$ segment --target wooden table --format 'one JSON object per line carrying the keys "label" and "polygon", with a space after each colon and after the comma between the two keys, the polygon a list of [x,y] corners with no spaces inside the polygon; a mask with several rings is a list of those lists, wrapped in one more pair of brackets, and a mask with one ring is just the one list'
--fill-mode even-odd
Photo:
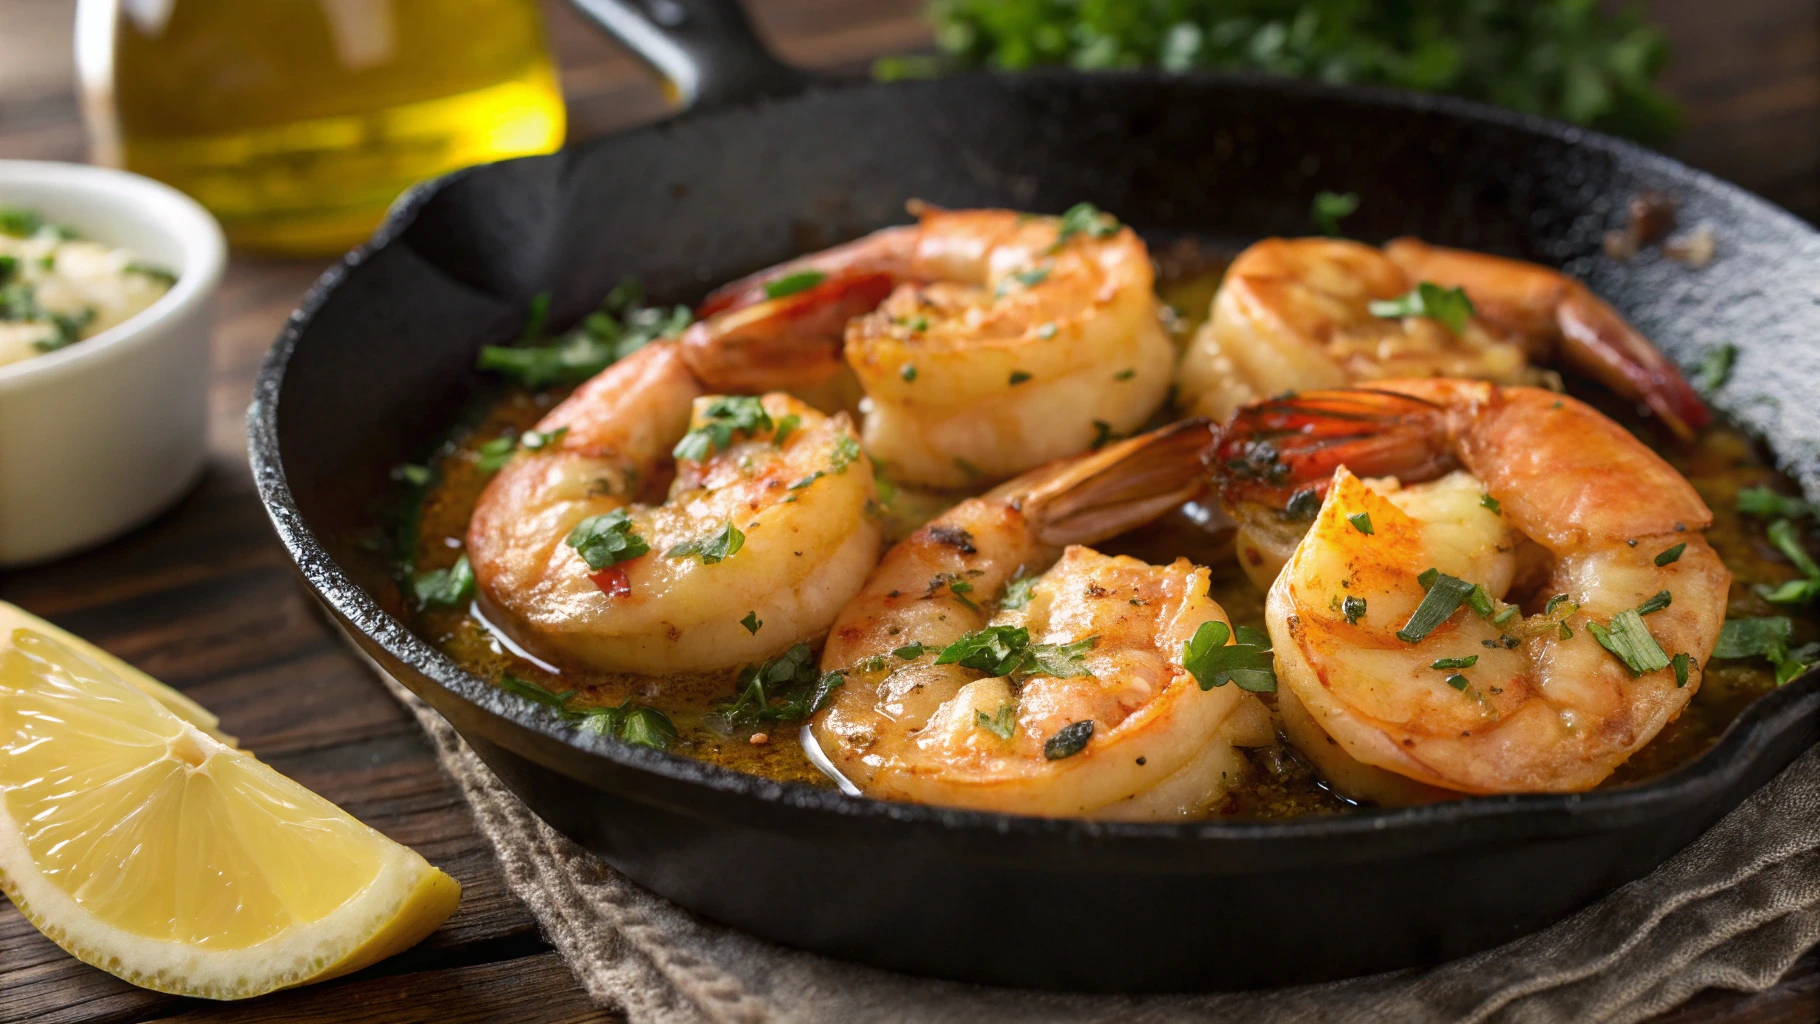
{"label": "wooden table", "polygon": [[[209,1004],[139,990],[71,959],[32,929],[10,905],[0,904],[0,1022],[289,1021],[445,1022],[507,1020],[545,1024],[616,1019],[589,1004],[526,910],[512,897],[454,785],[442,775],[413,721],[336,639],[297,583],[255,497],[245,461],[243,417],[255,367],[286,314],[324,264],[236,255],[221,293],[214,353],[212,461],[203,482],[176,509],[124,540],[62,563],[0,576],[0,596],[92,639],[216,710],[227,728],[274,766],[450,871],[465,887],[460,911],[424,944],[388,962],[336,982],[239,1004]],[[1664,0],[1650,9],[1675,39],[1682,58],[1668,80],[1690,114],[1678,154],[1757,190],[1812,219],[1820,218],[1820,13],[1809,0]],[[0,157],[80,160],[84,151],[67,37],[75,0],[0,0]],[[872,55],[923,45],[928,33],[916,16],[920,0],[753,0],[761,28],[789,59],[821,67],[856,67]],[[553,1],[548,28],[562,68],[575,138],[661,114],[660,95],[632,64]],[[1776,988],[1753,997],[1709,991],[1661,1020],[1677,1022],[1791,1022],[1820,1020],[1820,954],[1809,954]]]}

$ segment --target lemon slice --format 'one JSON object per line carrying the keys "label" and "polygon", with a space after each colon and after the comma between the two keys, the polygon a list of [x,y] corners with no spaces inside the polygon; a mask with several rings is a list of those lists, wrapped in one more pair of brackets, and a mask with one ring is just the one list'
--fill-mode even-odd
{"label": "lemon slice", "polygon": [[25,626],[0,634],[0,888],[41,931],[77,958],[135,984],[168,993],[221,999],[246,997],[348,973],[414,945],[452,913],[460,896],[456,881],[320,797],[217,738],[145,689],[128,683],[90,647]]}
{"label": "lemon slice", "polygon": [[0,601],[0,646],[17,628],[27,628],[47,636],[83,653],[119,678],[138,687],[181,718],[228,745],[237,746],[237,739],[219,730],[218,717],[178,691],[160,682],[129,664],[46,621],[4,601]]}

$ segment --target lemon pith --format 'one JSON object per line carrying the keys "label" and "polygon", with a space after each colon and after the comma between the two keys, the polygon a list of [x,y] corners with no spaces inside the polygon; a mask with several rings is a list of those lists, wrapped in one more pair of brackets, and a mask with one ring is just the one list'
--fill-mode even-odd
{"label": "lemon pith", "polygon": [[33,628],[0,633],[0,887],[40,930],[76,957],[146,988],[212,998],[239,998],[347,973],[412,945],[453,912],[460,889],[448,876],[308,790],[179,716],[152,694],[119,678],[108,666]]}

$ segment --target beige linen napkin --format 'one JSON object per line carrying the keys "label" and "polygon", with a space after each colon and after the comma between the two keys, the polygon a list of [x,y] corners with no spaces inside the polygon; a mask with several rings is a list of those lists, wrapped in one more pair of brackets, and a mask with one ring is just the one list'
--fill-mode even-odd
{"label": "beige linen napkin", "polygon": [[1667,1010],[1707,986],[1753,991],[1771,986],[1820,936],[1820,746],[1811,751],[1680,854],[1652,874],[1546,931],[1444,966],[1266,992],[1194,996],[1086,996],[1027,992],[917,979],[779,947],[705,920],[643,889],[547,826],[505,788],[438,714],[389,678],[392,692],[416,714],[496,851],[510,887],[530,908],[594,1001],[641,1024],[915,1022],[919,1024],[1138,1024],[1332,1022],[1560,1022],[1628,1024]]}

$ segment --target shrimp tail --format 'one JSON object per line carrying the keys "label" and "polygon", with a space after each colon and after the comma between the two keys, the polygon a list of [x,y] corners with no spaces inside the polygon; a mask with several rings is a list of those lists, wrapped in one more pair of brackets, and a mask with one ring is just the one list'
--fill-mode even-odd
{"label": "shrimp tail", "polygon": [[1672,362],[1605,303],[1582,286],[1574,288],[1556,309],[1556,321],[1562,337],[1560,357],[1565,365],[1602,383],[1616,393],[1643,402],[1680,441],[1687,442],[1712,421],[1704,401]]}
{"label": "shrimp tail", "polygon": [[1205,484],[1198,467],[1213,439],[1210,422],[1196,417],[1110,445],[1098,451],[1056,463],[1001,486],[985,497],[1015,500],[1038,537],[1048,545],[1092,544],[1148,522],[1198,495]]}
{"label": "shrimp tail", "polygon": [[1344,465],[1357,476],[1394,476],[1406,482],[1437,478],[1455,467],[1446,409],[1422,398],[1382,389],[1338,389],[1293,393],[1245,406],[1220,430],[1206,457],[1206,467],[1224,502],[1230,506],[1254,503],[1285,510],[1298,493],[1310,492],[1323,498],[1337,467]]}
{"label": "shrimp tail", "polygon": [[776,298],[768,298],[762,286],[756,286],[757,301],[732,300],[721,305],[721,311],[688,327],[681,339],[681,350],[691,369],[711,390],[747,394],[789,389],[828,378],[844,365],[842,355],[847,321],[878,307],[896,286],[892,274],[856,269],[827,275],[806,289]]}

